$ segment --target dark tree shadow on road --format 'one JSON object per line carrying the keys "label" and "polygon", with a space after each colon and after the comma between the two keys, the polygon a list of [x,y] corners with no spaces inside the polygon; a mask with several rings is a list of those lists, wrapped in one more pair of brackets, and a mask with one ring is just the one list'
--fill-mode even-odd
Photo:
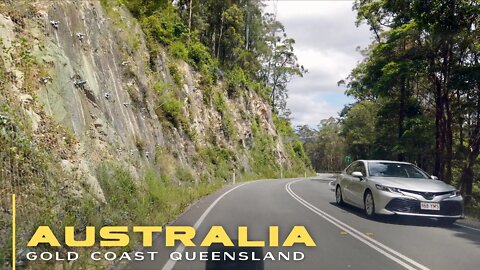
{"label": "dark tree shadow on road", "polygon": [[[426,227],[433,227],[454,228],[460,228],[457,224],[449,225],[444,225],[439,222],[436,218],[418,217],[414,217],[395,215],[378,215],[370,219],[372,220],[384,223],[392,224],[413,226]],[[362,209],[352,206],[345,204],[340,206],[334,202],[330,202],[330,204],[335,206],[345,211],[356,215],[360,217],[365,219],[369,219],[364,213]]]}
{"label": "dark tree shadow on road", "polygon": [[[389,224],[412,226],[425,227],[431,227],[444,228],[455,232],[455,236],[469,240],[480,246],[480,232],[475,230],[463,227],[459,224],[455,223],[451,225],[445,225],[441,224],[438,220],[434,218],[416,217],[400,216],[394,215],[390,216],[385,215],[381,216],[377,216],[369,220]],[[362,209],[352,206],[345,204],[341,206],[334,202],[330,202],[330,204],[344,211],[355,215],[368,220]]]}

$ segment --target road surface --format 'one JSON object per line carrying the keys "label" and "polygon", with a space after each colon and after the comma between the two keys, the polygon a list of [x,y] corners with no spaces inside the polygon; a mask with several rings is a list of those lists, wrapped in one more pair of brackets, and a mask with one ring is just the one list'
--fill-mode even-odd
{"label": "road surface", "polygon": [[[425,219],[379,218],[372,220],[366,219],[361,210],[351,207],[339,207],[334,202],[334,193],[329,190],[328,175],[305,179],[264,180],[238,184],[223,189],[216,193],[201,200],[195,204],[172,225],[186,225],[198,227],[197,234],[201,240],[212,225],[222,225],[233,239],[236,234],[238,226],[248,226],[250,238],[256,240],[268,240],[268,227],[277,224],[280,228],[280,239],[284,239],[294,225],[304,225],[318,246],[314,247],[295,246],[288,248],[263,248],[263,254],[271,250],[275,254],[282,252],[295,251],[304,253],[304,259],[300,261],[272,261],[256,262],[259,269],[357,269],[361,270],[410,269],[446,269],[478,269],[480,262],[480,230],[455,224],[451,227],[441,227],[435,220]],[[185,269],[189,270],[206,269],[206,261],[169,261],[169,254],[175,251],[193,253],[207,250],[207,248],[177,246],[173,248],[165,248],[164,238],[159,237],[152,247],[144,251],[158,251],[157,259],[128,264],[125,269]],[[237,269],[254,269],[244,266]]]}

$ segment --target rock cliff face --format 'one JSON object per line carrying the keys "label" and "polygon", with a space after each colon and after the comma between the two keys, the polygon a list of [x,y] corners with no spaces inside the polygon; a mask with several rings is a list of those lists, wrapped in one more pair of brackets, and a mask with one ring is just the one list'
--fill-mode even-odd
{"label": "rock cliff face", "polygon": [[[42,202],[44,192],[55,193],[48,202],[63,206],[60,201],[91,196],[96,204],[109,204],[109,199],[100,180],[99,167],[114,166],[122,168],[140,185],[148,171],[175,185],[193,188],[199,185],[230,181],[234,170],[239,178],[280,177],[280,171],[303,174],[306,168],[301,156],[289,142],[284,143],[274,123],[275,118],[267,101],[251,89],[244,89],[243,95],[227,98],[223,81],[219,79],[215,87],[208,93],[200,86],[201,75],[185,62],[173,59],[164,53],[155,58],[149,56],[141,28],[125,8],[117,7],[105,8],[97,1],[4,1],[0,10],[1,61],[0,104],[0,127],[3,131],[0,153],[2,195],[17,191],[25,216],[34,209],[34,205]],[[8,202],[4,200],[1,205],[3,226],[9,225]],[[39,216],[22,226],[25,236],[29,235],[28,227],[38,223]],[[0,257],[0,263],[8,263],[8,259]],[[36,180],[50,183],[47,188]],[[24,158],[29,161],[16,160],[11,156]],[[63,211],[57,208],[54,217]],[[43,169],[31,169],[38,165]],[[24,183],[16,181],[23,177]],[[25,146],[18,145],[28,140]]]}

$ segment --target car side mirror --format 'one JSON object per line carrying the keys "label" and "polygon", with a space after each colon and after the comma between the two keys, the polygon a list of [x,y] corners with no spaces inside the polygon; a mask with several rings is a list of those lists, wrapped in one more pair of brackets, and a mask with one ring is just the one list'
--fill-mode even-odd
{"label": "car side mirror", "polygon": [[351,175],[354,177],[356,177],[360,179],[361,180],[363,180],[363,175],[362,173],[358,171],[353,171]]}
{"label": "car side mirror", "polygon": [[438,177],[433,175],[429,176],[432,178],[430,179],[437,180],[438,180]]}

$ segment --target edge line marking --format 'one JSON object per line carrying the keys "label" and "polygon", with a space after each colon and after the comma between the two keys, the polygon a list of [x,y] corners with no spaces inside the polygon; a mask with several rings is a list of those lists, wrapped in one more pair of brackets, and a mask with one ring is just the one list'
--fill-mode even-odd
{"label": "edge line marking", "polygon": [[[199,218],[195,223],[193,227],[196,231],[209,213],[218,202],[224,197],[231,192],[247,184],[255,182],[253,181],[251,182],[247,182],[232,188],[224,193],[215,200],[210,205]],[[163,270],[171,270],[175,266],[176,262],[177,261],[169,259],[165,264],[162,269]],[[178,247],[176,248],[175,252],[180,252],[180,253],[184,251],[185,247],[184,245],[180,243]]]}

